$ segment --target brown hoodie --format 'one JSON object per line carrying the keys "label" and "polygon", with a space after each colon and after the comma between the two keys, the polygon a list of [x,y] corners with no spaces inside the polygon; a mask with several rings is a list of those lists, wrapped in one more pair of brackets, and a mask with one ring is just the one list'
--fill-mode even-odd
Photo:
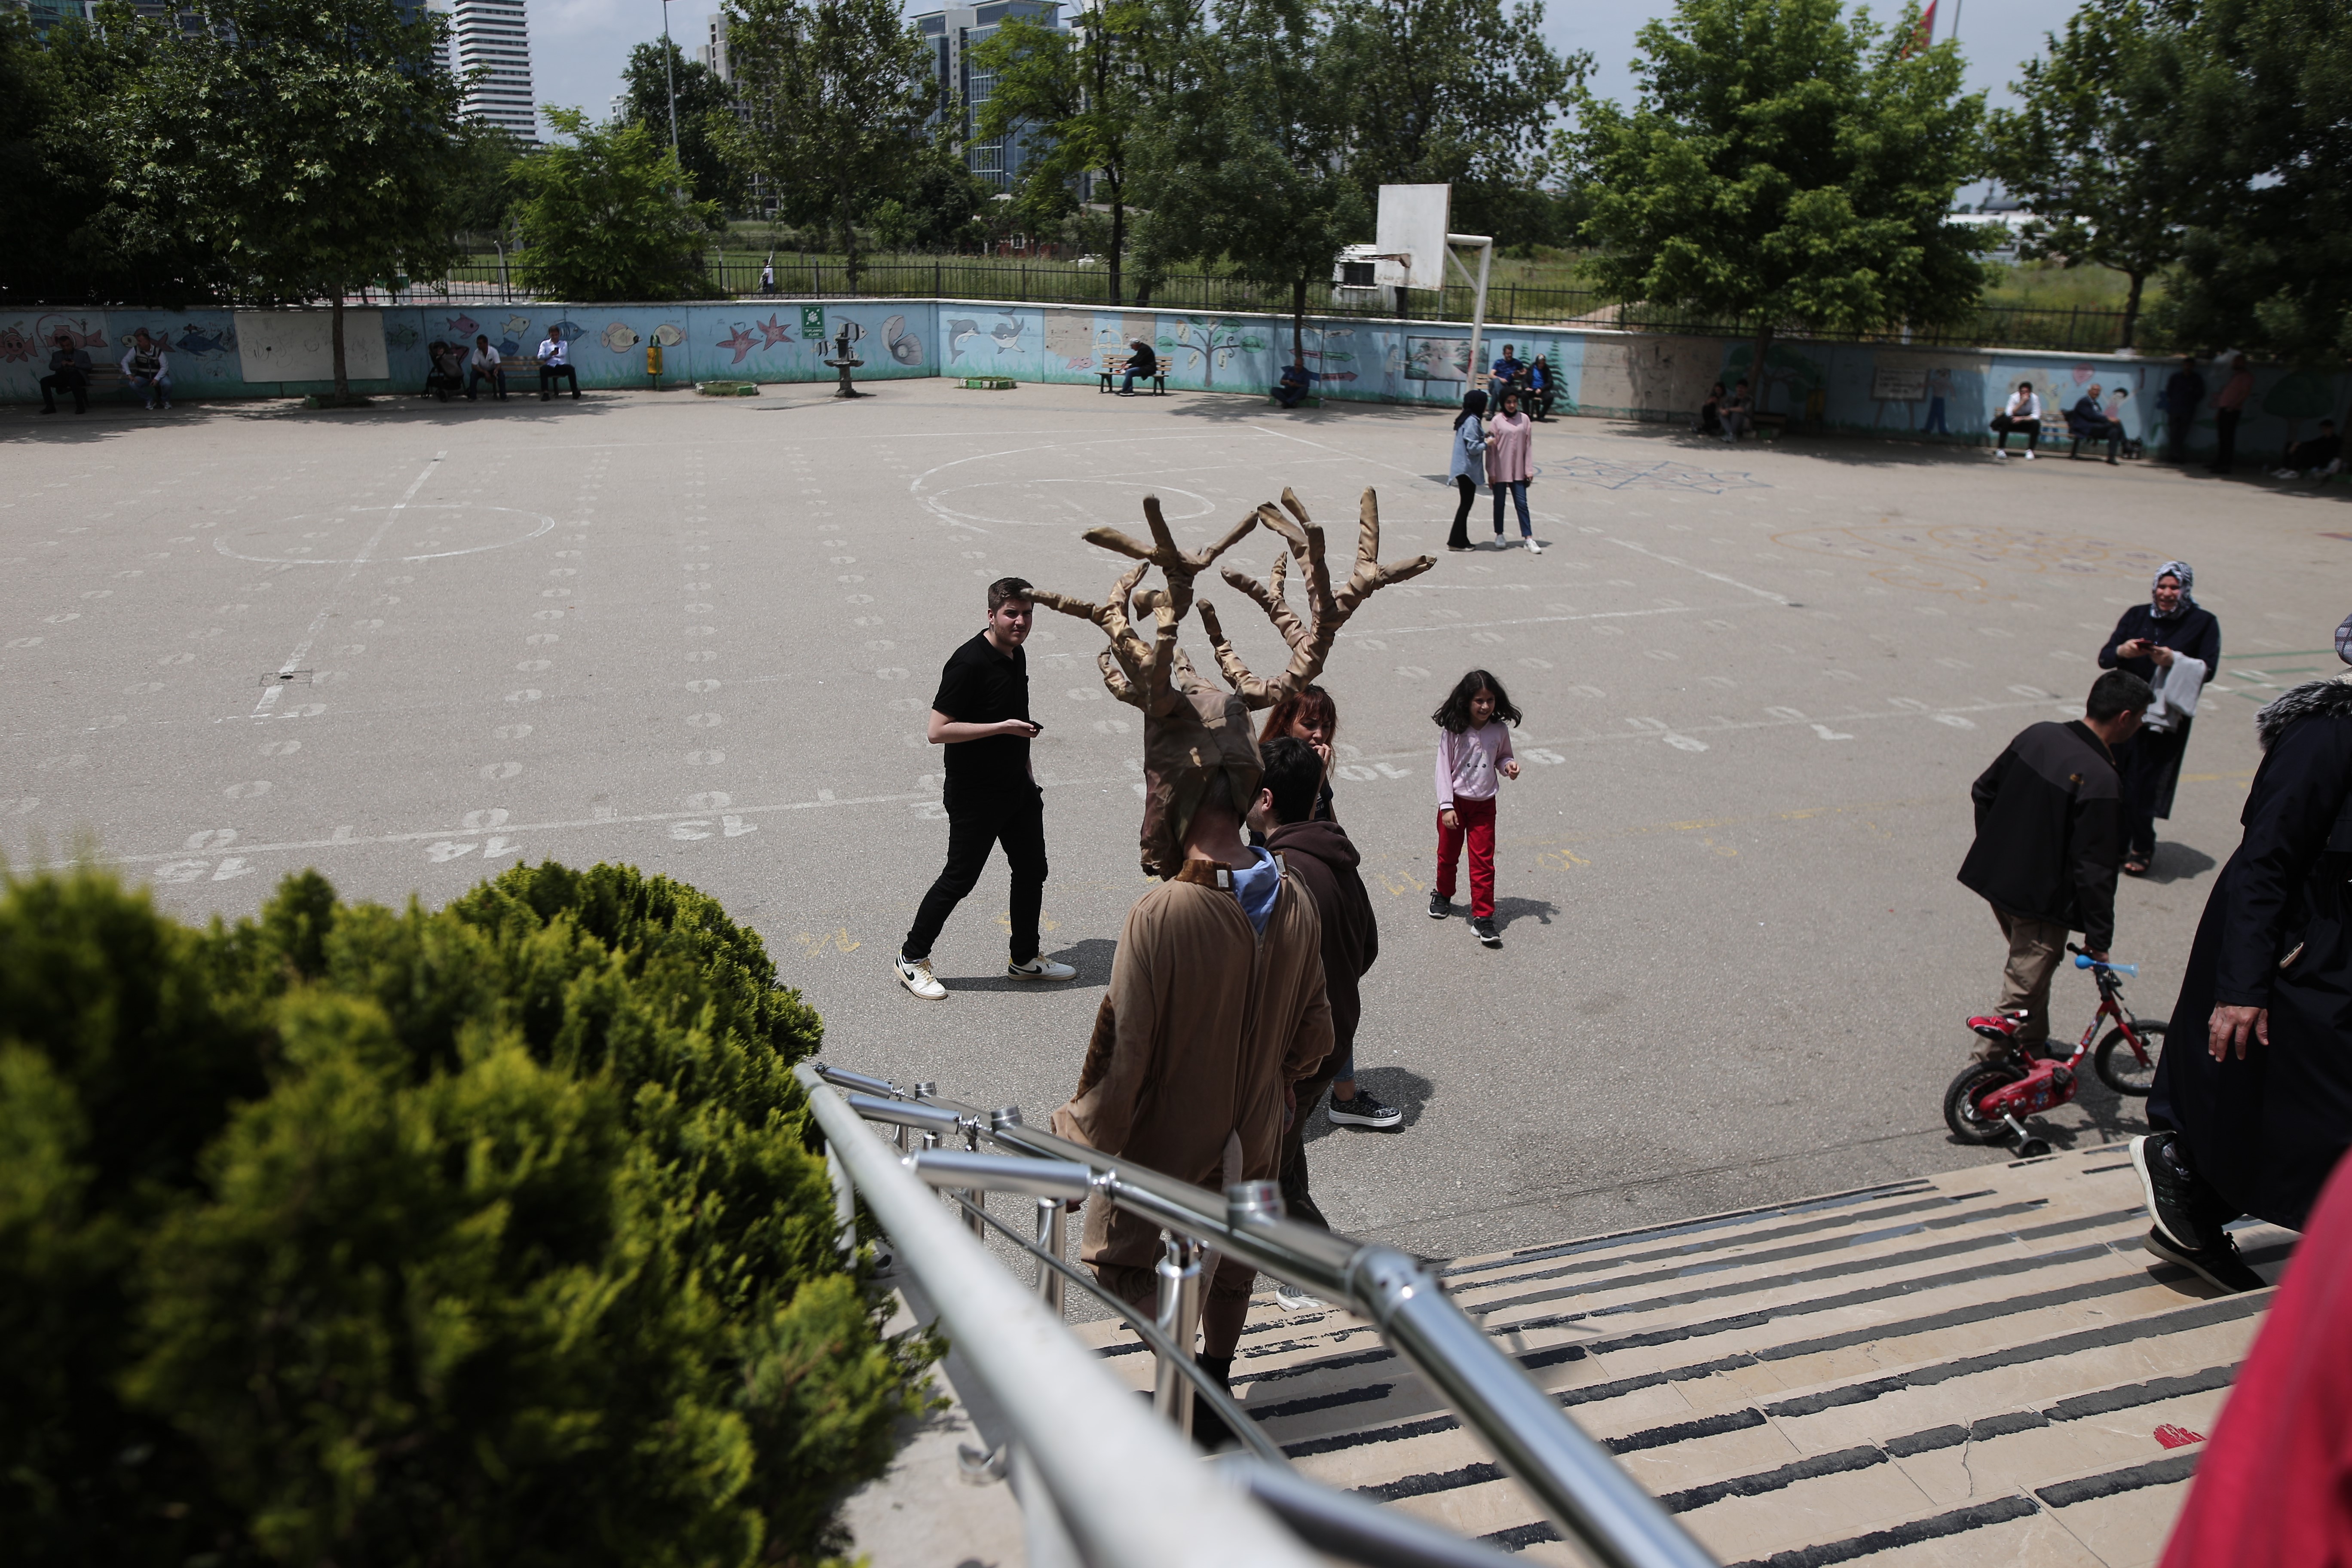
{"label": "brown hoodie", "polygon": [[1284,856],[1291,871],[1311,895],[1321,921],[1320,946],[1331,1010],[1334,1047],[1326,1067],[1335,1066],[1351,1049],[1361,1012],[1360,980],[1378,957],[1378,931],[1373,910],[1358,870],[1360,858],[1342,826],[1335,821],[1320,820],[1281,826],[1267,839],[1267,848]]}

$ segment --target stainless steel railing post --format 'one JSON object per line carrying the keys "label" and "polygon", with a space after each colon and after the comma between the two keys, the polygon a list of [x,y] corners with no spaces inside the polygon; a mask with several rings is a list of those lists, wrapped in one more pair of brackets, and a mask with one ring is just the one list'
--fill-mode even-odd
{"label": "stainless steel railing post", "polygon": [[[1066,1206],[1062,1199],[1042,1196],[1036,1199],[1034,1240],[1039,1247],[1057,1259],[1065,1257],[1066,1248]],[[1065,1279],[1041,1258],[1037,1265],[1037,1291],[1042,1303],[1058,1319],[1066,1315]]]}
{"label": "stainless steel railing post", "polygon": [[836,1246],[845,1261],[854,1258],[856,1247],[856,1198],[854,1184],[845,1166],[829,1143],[826,1152],[827,1171],[834,1196],[836,1225]]}
{"label": "stainless steel railing post", "polygon": [[[1201,1284],[1201,1248],[1197,1243],[1162,1230],[1163,1257],[1155,1267],[1158,1287],[1156,1322],[1181,1356],[1192,1356],[1197,1331]],[[1154,1410],[1173,1423],[1187,1439],[1192,1434],[1193,1404],[1186,1378],[1167,1358],[1155,1355]]]}

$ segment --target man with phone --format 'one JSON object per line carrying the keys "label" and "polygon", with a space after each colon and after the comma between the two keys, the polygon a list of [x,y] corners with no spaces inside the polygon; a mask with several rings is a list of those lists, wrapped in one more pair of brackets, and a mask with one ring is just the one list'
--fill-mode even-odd
{"label": "man with phone", "polygon": [[928,740],[946,748],[944,801],[950,826],[947,865],[923,900],[893,968],[900,984],[919,999],[944,1000],[948,992],[932,973],[929,953],[949,915],[976,884],[994,846],[1003,843],[1011,871],[1011,945],[1007,974],[1016,980],[1059,981],[1076,978],[1076,968],[1044,958],[1038,952],[1043,887],[1047,876],[1041,794],[1029,763],[1029,742],[1043,728],[1029,718],[1024,642],[1034,623],[1031,584],[1008,576],[988,585],[988,624],[947,660],[929,719]]}

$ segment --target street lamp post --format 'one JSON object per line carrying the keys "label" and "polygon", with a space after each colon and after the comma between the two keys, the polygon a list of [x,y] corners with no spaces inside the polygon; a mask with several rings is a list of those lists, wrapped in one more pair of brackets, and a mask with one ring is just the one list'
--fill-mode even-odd
{"label": "street lamp post", "polygon": [[667,9],[670,0],[662,0],[665,74],[668,101],[668,117],[673,146],[674,158],[678,153],[678,133],[677,125],[673,56],[676,50],[672,42],[667,16]]}

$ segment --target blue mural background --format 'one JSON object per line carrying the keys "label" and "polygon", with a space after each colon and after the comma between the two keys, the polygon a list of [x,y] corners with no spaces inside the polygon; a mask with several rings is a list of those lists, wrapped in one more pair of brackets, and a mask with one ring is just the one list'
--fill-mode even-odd
{"label": "blue mural background", "polygon": [[[565,328],[583,388],[646,387],[646,346],[664,347],[663,385],[727,378],[782,384],[832,381],[831,338],[845,321],[856,324],[860,381],[992,375],[1022,381],[1088,384],[1134,341],[1151,342],[1173,388],[1257,394],[1271,386],[1292,347],[1287,318],[929,300],[791,300],[594,306],[540,303],[394,307],[382,310],[388,379],[354,384],[364,392],[410,393],[422,388],[430,344],[486,335],[509,357],[530,355],[551,324]],[[2096,383],[2104,407],[2138,439],[2161,431],[2158,395],[2170,363],[2120,356],[1783,342],[1770,344],[1761,373],[1763,409],[1801,415],[1818,394],[1823,427],[1845,433],[1980,444],[2008,390],[2032,380],[2054,418]],[[1517,326],[1489,331],[1480,357],[1491,360],[1510,343],[1525,361],[1542,354],[1555,372],[1559,411],[1647,419],[1688,419],[1711,379],[1750,375],[1753,345],[1746,342]],[[277,396],[327,390],[324,383],[246,383],[233,311],[101,310],[0,313],[0,400],[34,401],[55,333],[65,330],[101,364],[113,365],[134,330],[143,326],[170,343],[175,398]],[[1328,399],[1454,405],[1466,384],[1468,328],[1460,323],[1309,318],[1302,340],[1315,392]],[[2311,434],[2320,417],[2352,418],[2352,375],[2261,366],[2239,440],[2253,461]],[[2210,401],[2200,410],[2190,446],[2211,447]],[[509,391],[535,390],[536,377],[525,364]]]}

